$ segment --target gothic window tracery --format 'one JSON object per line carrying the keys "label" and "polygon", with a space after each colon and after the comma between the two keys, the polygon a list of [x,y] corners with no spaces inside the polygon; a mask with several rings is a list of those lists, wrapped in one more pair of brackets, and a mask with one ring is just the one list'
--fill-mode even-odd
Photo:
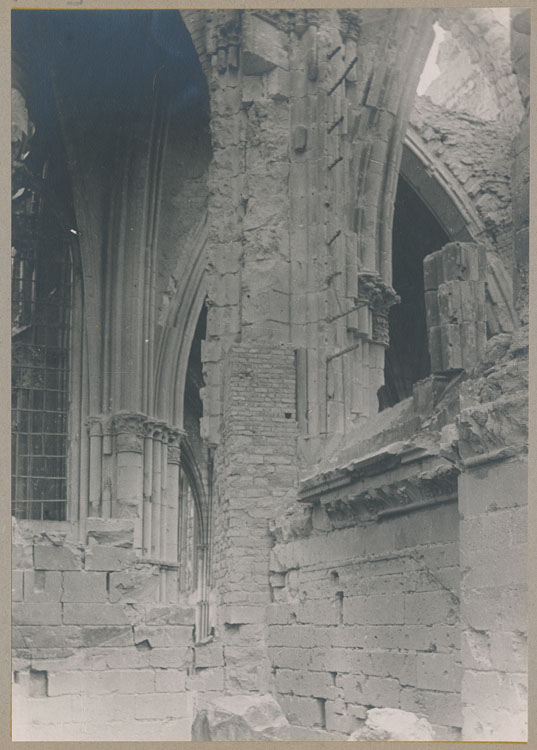
{"label": "gothic window tracery", "polygon": [[68,439],[70,306],[71,302],[71,267],[69,230],[58,211],[53,197],[54,183],[58,178],[58,171],[49,159],[41,158],[39,144],[34,150],[22,136],[13,143],[12,218],[12,511],[16,518],[38,520],[65,520],[67,500],[67,461]]}

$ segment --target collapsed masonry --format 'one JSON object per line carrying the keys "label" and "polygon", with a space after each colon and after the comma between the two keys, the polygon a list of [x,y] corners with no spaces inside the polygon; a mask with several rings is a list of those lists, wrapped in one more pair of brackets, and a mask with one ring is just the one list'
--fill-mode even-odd
{"label": "collapsed masonry", "polygon": [[[19,740],[345,739],[351,737],[405,738],[396,731],[431,731],[437,739],[524,740],[527,726],[525,579],[527,484],[528,13],[514,11],[510,39],[490,11],[430,10],[202,11],[87,14],[80,29],[57,13],[53,29],[47,16],[21,11],[14,18],[14,82],[13,365],[14,369],[13,732]],[[503,119],[496,123],[464,111],[467,101],[444,104],[414,96],[432,41],[435,20],[476,51],[473,62],[496,94]],[[98,68],[98,46],[118,51],[112,67]],[[66,67],[57,28],[77,51]]]}

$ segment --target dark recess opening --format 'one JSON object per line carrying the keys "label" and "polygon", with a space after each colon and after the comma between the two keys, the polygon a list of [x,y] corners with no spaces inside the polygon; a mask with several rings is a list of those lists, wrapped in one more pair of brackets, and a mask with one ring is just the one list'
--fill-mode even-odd
{"label": "dark recess opening", "polygon": [[196,424],[194,432],[199,432],[199,421],[202,417],[203,409],[202,402],[200,396],[200,390],[204,385],[201,355],[201,342],[205,339],[207,322],[207,309],[204,304],[200,313],[193,339],[188,364],[186,378],[184,400],[184,407],[185,419]]}
{"label": "dark recess opening", "polygon": [[379,411],[389,407],[412,395],[412,385],[430,374],[430,361],[427,340],[423,272],[423,260],[425,256],[442,248],[451,239],[428,207],[404,179],[400,176],[396,196],[393,229],[392,256],[393,286],[402,301],[391,308],[389,318],[390,344],[385,356],[385,384],[379,391]]}

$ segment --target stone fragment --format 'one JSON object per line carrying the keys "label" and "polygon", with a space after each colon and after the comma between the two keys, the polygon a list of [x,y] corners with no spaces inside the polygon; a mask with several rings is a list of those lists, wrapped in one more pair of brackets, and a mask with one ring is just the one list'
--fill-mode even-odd
{"label": "stone fragment", "polygon": [[463,369],[468,370],[475,366],[483,354],[486,342],[485,297],[486,256],[484,248],[478,244],[454,242],[447,245],[424,259],[424,275],[428,338],[432,372],[438,374]]}
{"label": "stone fragment", "polygon": [[375,708],[367,711],[367,718],[363,727],[356,731],[349,737],[350,741],[354,740],[385,741],[389,740],[404,741],[431,741],[435,739],[435,733],[428,720],[410,712],[392,708]]}
{"label": "stone fragment", "polygon": [[88,545],[100,544],[118,547],[129,548],[133,546],[134,522],[130,519],[114,519],[88,518],[86,521],[86,532]]}
{"label": "stone fragment", "polygon": [[259,75],[269,72],[277,66],[288,70],[288,56],[285,48],[286,38],[284,33],[263,20],[250,14],[244,14],[243,20],[241,54],[243,75]]}
{"label": "stone fragment", "polygon": [[156,566],[150,565],[137,565],[135,569],[110,573],[109,586],[109,597],[111,603],[120,602],[128,603],[147,602],[158,602],[160,577],[159,570]]}
{"label": "stone fragment", "polygon": [[271,695],[251,695],[235,695],[216,698],[204,704],[196,714],[192,729],[192,740],[200,741],[259,740],[269,740],[278,738],[282,729],[290,726],[280,706]]}

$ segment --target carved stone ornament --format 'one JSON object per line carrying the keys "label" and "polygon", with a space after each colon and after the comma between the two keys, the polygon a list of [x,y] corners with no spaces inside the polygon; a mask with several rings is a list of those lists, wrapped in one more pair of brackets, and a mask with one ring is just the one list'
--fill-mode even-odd
{"label": "carved stone ornament", "polygon": [[206,47],[208,55],[216,57],[216,68],[221,75],[228,70],[237,70],[239,65],[238,54],[242,11],[236,9],[215,11],[207,16],[206,35]]}
{"label": "carved stone ornament", "polygon": [[111,430],[115,437],[115,442],[116,452],[136,452],[141,453],[143,450],[143,444],[144,426],[147,416],[137,413],[120,413],[114,415],[111,420]]}
{"label": "carved stone ornament", "polygon": [[389,347],[389,329],[388,312],[377,310],[373,310],[372,329],[372,337],[375,342]]}
{"label": "carved stone ornament", "polygon": [[181,441],[185,435],[185,431],[178,428],[170,428],[168,436],[168,463],[171,463],[180,465],[181,461]]}
{"label": "carved stone ornament", "polygon": [[371,309],[387,312],[392,305],[400,302],[400,298],[392,287],[384,282],[382,278],[377,273],[363,272],[358,274],[358,297],[360,302],[366,302]]}
{"label": "carved stone ornament", "polygon": [[103,418],[100,416],[89,416],[86,421],[87,426],[90,437],[99,436],[103,434]]}
{"label": "carved stone ornament", "polygon": [[306,502],[320,502],[335,526],[345,526],[352,523],[378,520],[382,516],[414,509],[426,505],[455,501],[457,496],[457,480],[459,469],[436,454],[430,453],[409,443],[396,443],[344,466],[303,482],[299,494],[299,500]]}
{"label": "carved stone ornament", "polygon": [[388,313],[391,306],[396,303],[400,302],[400,298],[392,287],[384,282],[378,274],[374,273],[360,273],[358,276],[358,302],[360,306],[366,304],[372,310],[372,337],[374,341],[382,344],[388,346],[389,342],[389,334]]}
{"label": "carved stone ornament", "polygon": [[338,9],[338,14],[340,19],[341,29],[341,35],[344,40],[351,39],[357,41],[360,35],[361,18],[361,14],[359,10],[351,9]]}

